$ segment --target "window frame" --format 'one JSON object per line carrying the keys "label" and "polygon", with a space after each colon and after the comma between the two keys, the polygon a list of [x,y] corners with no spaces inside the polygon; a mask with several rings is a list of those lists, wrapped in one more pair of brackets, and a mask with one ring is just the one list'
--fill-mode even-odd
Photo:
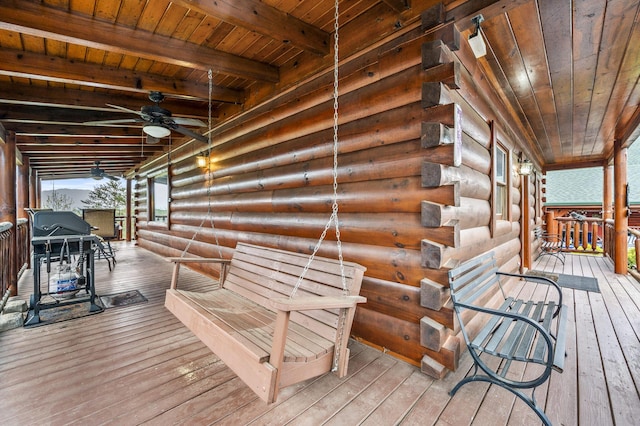
{"label": "window frame", "polygon": [[[155,173],[147,178],[148,202],[148,220],[155,225],[157,225],[169,228],[170,224],[170,211],[171,175],[169,167],[166,167],[159,170]],[[158,219],[158,212],[159,207],[166,207],[166,215],[164,215],[164,219]],[[159,204],[159,197],[166,191],[166,203]],[[161,189],[159,185],[166,186],[166,188]],[[165,180],[166,182],[161,182],[161,180]]]}

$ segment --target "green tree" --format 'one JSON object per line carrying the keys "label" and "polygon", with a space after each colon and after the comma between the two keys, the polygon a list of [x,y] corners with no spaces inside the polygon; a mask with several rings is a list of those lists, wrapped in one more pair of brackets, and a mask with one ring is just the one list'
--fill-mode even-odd
{"label": "green tree", "polygon": [[73,201],[68,195],[63,193],[61,194],[54,190],[51,194],[47,196],[47,200],[44,204],[44,208],[49,208],[55,211],[70,211]]}
{"label": "green tree", "polygon": [[111,208],[116,209],[116,215],[123,215],[126,203],[126,190],[122,185],[120,180],[107,180],[106,182],[95,187],[89,194],[87,200],[80,200],[87,208]]}

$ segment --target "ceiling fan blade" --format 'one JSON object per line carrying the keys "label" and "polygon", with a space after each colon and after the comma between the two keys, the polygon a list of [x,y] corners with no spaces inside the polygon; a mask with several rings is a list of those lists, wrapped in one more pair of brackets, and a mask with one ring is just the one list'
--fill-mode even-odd
{"label": "ceiling fan blade", "polygon": [[192,126],[197,127],[205,127],[208,125],[201,120],[192,118],[175,117],[172,117],[173,121],[178,125]]}
{"label": "ceiling fan blade", "polygon": [[105,177],[109,179],[114,181],[118,181],[119,179],[120,178],[110,175],[104,174],[103,177]]}
{"label": "ceiling fan blade", "polygon": [[208,143],[208,138],[198,133],[196,133],[190,130],[180,126],[174,126],[176,127],[172,127],[172,129],[186,136],[191,137],[199,141],[204,143]]}
{"label": "ceiling fan blade", "polygon": [[137,119],[117,119],[115,120],[103,120],[84,122],[81,124],[88,125],[106,125],[118,124],[135,123],[140,122],[143,120]]}
{"label": "ceiling fan blade", "polygon": [[132,113],[138,115],[142,115],[141,111],[137,111],[124,107],[116,105],[110,104],[106,104],[106,105],[119,110],[126,112]]}

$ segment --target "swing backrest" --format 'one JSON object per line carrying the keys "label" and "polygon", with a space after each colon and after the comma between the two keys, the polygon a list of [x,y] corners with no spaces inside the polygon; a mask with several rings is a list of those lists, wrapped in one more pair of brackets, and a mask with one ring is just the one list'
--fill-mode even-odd
{"label": "swing backrest", "polygon": [[[299,277],[308,261],[309,255],[242,243],[238,243],[223,284],[223,287],[268,308],[270,299],[290,297]],[[315,256],[305,276],[294,297],[315,296],[338,296],[344,294],[339,261]],[[329,340],[335,340],[339,316],[338,310],[310,310],[292,313],[290,320],[314,331]],[[358,295],[365,268],[355,263],[343,262],[346,286],[349,295]]]}

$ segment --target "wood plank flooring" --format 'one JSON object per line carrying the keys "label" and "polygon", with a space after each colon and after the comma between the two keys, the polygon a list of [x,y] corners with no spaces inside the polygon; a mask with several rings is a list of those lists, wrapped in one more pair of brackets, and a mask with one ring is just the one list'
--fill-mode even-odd
{"label": "wood plank flooring", "polygon": [[[171,264],[143,249],[122,242],[118,247],[116,268],[110,273],[104,260],[97,262],[97,292],[104,295],[138,288],[149,302],[105,310],[99,314],[35,328],[11,330],[0,334],[0,398],[3,404],[2,425],[133,424],[300,425],[534,425],[540,423],[531,410],[505,390],[480,383],[467,384],[451,399],[447,392],[472,369],[469,354],[462,356],[459,369],[438,382],[422,374],[417,368],[352,340],[348,378],[340,379],[330,374],[283,389],[276,404],[266,405],[163,307],[164,293],[171,280]],[[635,425],[640,417],[640,286],[632,278],[613,274],[610,262],[602,257],[568,255],[566,265],[547,255],[537,262],[534,269],[599,278],[600,293],[564,289],[566,301],[572,312],[569,322],[566,368],[563,374],[556,374],[535,393],[554,425]],[[200,291],[214,282],[185,268],[180,277],[180,288]],[[29,272],[20,281],[21,296],[27,298],[33,289]],[[534,373],[530,368],[514,369],[509,374],[524,376]]]}

